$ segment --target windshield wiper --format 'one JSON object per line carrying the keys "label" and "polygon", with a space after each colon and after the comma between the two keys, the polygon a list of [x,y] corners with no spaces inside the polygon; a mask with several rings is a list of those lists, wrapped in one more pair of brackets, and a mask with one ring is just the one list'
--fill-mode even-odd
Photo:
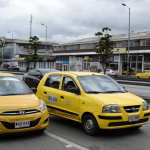
{"label": "windshield wiper", "polygon": [[88,91],[85,93],[101,93],[103,92],[97,91]]}
{"label": "windshield wiper", "polygon": [[106,92],[102,92],[105,93],[126,93],[123,91],[104,91]]}

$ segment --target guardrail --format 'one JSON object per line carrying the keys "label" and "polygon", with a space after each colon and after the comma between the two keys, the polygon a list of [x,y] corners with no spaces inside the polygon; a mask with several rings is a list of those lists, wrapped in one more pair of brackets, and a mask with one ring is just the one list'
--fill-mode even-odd
{"label": "guardrail", "polygon": [[145,86],[149,86],[150,88],[150,80],[148,81],[139,80],[137,81],[123,80],[119,80],[115,79],[115,81],[116,81],[120,84],[128,84],[132,85]]}

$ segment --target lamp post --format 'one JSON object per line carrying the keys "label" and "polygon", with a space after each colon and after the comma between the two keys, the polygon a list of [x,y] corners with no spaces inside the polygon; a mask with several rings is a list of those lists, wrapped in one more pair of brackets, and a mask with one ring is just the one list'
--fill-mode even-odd
{"label": "lamp post", "polygon": [[127,66],[127,74],[128,76],[129,68],[129,54],[130,40],[130,8],[127,6],[125,5],[127,4],[122,3],[123,6],[126,6],[129,10],[129,22],[128,35],[128,53]]}
{"label": "lamp post", "polygon": [[46,27],[46,36],[45,49],[45,59],[46,61],[46,57],[47,45],[47,26],[42,23],[40,24]]}
{"label": "lamp post", "polygon": [[11,65],[12,63],[13,51],[13,33],[12,33],[8,31],[8,33],[11,33],[12,35],[12,46],[11,59]]}

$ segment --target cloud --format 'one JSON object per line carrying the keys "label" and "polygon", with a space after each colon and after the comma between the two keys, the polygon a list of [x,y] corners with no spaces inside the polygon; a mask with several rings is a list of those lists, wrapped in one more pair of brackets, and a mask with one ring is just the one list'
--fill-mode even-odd
{"label": "cloud", "polygon": [[127,0],[124,2],[120,0],[58,0],[20,0],[22,1],[14,0],[1,0],[0,11],[0,16],[1,20],[0,25],[0,30],[1,36],[6,36],[6,38],[11,38],[11,35],[6,32],[9,31],[14,34],[14,38],[19,39],[28,39],[30,35],[30,15],[32,14],[33,18],[32,23],[32,36],[37,35],[39,38],[44,40],[46,35],[46,27],[41,25],[41,23],[47,26],[47,33],[48,41],[65,42],[75,40],[80,38],[94,36],[96,32],[101,31],[103,27],[108,27],[112,29],[111,34],[117,34],[128,33],[129,17],[129,9],[121,4],[124,3],[130,8],[130,19],[131,31],[137,32],[140,31],[146,31],[150,30],[150,23],[149,19],[150,14],[149,10],[150,0],[144,0],[143,1],[137,0]]}

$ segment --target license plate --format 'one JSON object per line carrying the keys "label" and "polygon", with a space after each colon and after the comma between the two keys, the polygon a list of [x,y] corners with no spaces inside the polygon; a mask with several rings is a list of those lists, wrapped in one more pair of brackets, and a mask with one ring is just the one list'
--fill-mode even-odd
{"label": "license plate", "polygon": [[23,121],[16,121],[15,124],[15,128],[29,127],[30,125],[30,120],[25,120]]}
{"label": "license plate", "polygon": [[129,122],[139,121],[139,115],[130,115],[129,118]]}

